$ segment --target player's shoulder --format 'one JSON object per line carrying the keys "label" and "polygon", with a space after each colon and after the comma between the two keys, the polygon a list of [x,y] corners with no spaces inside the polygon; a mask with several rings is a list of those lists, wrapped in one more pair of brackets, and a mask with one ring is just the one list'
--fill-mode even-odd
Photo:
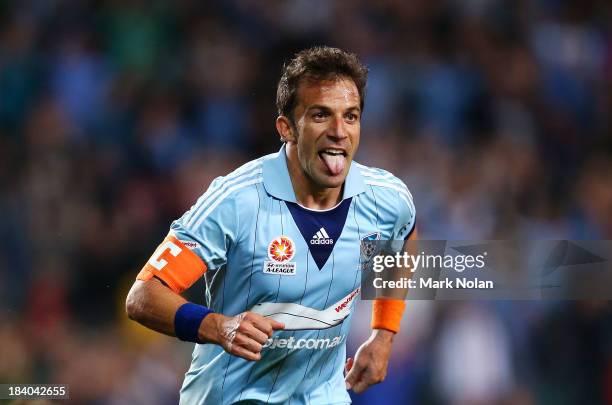
{"label": "player's shoulder", "polygon": [[366,185],[379,189],[382,191],[387,190],[392,190],[410,195],[408,188],[403,181],[392,173],[384,169],[364,165],[357,162],[353,162],[360,173]]}
{"label": "player's shoulder", "polygon": [[258,196],[257,185],[263,182],[263,161],[270,157],[267,155],[245,163],[226,175],[215,178],[203,194],[198,199],[194,205],[185,213],[184,218],[189,223],[201,222],[210,215],[214,215],[223,211],[227,214],[231,211],[237,211],[238,207],[243,211],[248,209],[253,206],[252,202],[257,203]]}
{"label": "player's shoulder", "polygon": [[238,200],[242,201],[257,198],[257,185],[263,182],[263,165],[264,161],[273,157],[273,153],[258,158],[245,163],[226,175],[215,178],[211,183],[208,189],[204,195],[211,193],[215,189],[218,194],[222,189],[226,197],[234,200]]}
{"label": "player's shoulder", "polygon": [[383,206],[388,205],[388,208],[393,211],[398,208],[398,204],[405,207],[410,211],[414,213],[414,204],[412,195],[404,182],[392,173],[384,169],[364,165],[357,162],[353,162],[360,173],[368,191],[366,195],[375,200],[376,206]]}

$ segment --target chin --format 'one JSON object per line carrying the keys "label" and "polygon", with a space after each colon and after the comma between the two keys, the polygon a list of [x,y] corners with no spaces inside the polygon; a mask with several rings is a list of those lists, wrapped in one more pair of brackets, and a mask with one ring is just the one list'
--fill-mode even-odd
{"label": "chin", "polygon": [[342,186],[346,178],[346,174],[342,174],[337,176],[333,176],[325,175],[321,176],[318,182],[322,187],[329,188],[337,188]]}

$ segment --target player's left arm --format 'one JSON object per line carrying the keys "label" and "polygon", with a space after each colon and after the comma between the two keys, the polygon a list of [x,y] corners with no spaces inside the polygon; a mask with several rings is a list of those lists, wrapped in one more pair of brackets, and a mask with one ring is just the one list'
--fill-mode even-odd
{"label": "player's left arm", "polygon": [[[369,338],[360,347],[357,351],[354,359],[349,357],[345,366],[346,380],[346,389],[352,389],[356,393],[361,393],[372,385],[382,382],[386,378],[388,364],[395,335],[399,330],[399,326],[406,303],[402,300],[381,299],[373,301],[372,320],[372,332]],[[407,240],[416,240],[418,236],[415,228]]]}
{"label": "player's left arm", "polygon": [[[388,364],[395,335],[399,330],[401,320],[405,307],[405,300],[385,299],[373,300],[372,315],[372,334],[360,347],[357,351],[354,358],[348,358],[345,367],[346,390],[351,389],[356,393],[361,393],[372,385],[382,382],[386,378]],[[419,239],[415,223],[413,228],[406,240],[411,241]],[[412,217],[414,221],[414,211]]]}
{"label": "player's left arm", "polygon": [[[388,364],[395,335],[399,330],[399,325],[406,303],[402,300],[381,299],[373,302],[372,334],[360,347],[357,351],[354,359],[349,357],[345,366],[346,380],[346,389],[352,389],[356,393],[361,393],[372,385],[382,382],[386,378]],[[408,240],[416,240],[418,236],[415,228]]]}

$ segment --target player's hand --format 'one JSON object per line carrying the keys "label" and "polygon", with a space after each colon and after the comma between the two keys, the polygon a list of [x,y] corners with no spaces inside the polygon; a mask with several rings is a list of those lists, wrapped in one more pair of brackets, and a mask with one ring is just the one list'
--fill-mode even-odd
{"label": "player's hand", "polygon": [[357,351],[354,360],[348,357],[345,367],[345,380],[347,390],[351,389],[356,393],[362,393],[372,385],[382,382],[386,376],[388,363],[392,344],[395,333],[382,329],[375,330],[367,341],[363,343]]}
{"label": "player's hand", "polygon": [[209,314],[204,320],[200,328],[200,334],[203,341],[213,342],[222,346],[226,352],[248,360],[255,361],[261,359],[261,351],[265,343],[272,335],[274,330],[284,329],[284,324],[252,312],[245,312],[232,317],[225,316],[221,314]]}

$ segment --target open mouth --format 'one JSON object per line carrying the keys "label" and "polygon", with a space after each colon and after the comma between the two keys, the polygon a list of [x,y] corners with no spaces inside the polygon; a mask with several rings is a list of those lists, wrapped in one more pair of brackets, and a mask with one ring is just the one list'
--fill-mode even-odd
{"label": "open mouth", "polygon": [[328,170],[331,175],[335,176],[341,174],[344,170],[346,163],[346,158],[347,154],[344,150],[332,148],[328,148],[320,151],[319,156],[324,163]]}

